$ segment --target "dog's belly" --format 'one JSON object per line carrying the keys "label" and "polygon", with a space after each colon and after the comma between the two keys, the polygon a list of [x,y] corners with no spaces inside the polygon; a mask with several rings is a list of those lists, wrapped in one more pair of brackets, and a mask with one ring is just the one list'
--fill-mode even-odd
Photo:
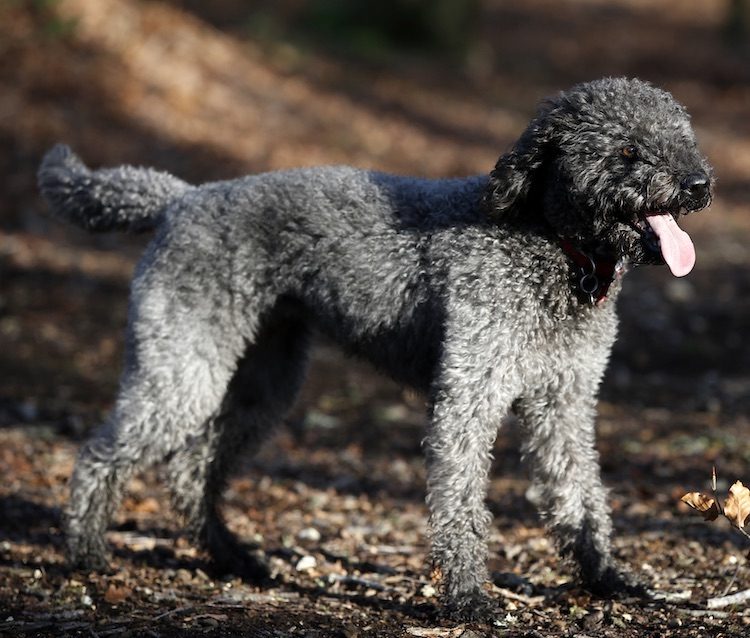
{"label": "dog's belly", "polygon": [[[349,353],[366,360],[399,382],[421,390],[429,388],[442,336],[443,320],[442,297],[433,289],[435,285],[423,261],[420,236],[415,232],[396,232],[381,221],[368,220],[368,234],[357,228],[343,226],[346,231],[328,229],[314,240],[300,233],[288,239],[276,259],[278,275],[273,285],[279,295],[296,299],[302,306],[303,317]],[[290,246],[302,247],[295,251]]]}
{"label": "dog's belly", "polygon": [[442,326],[441,311],[425,303],[403,309],[399,312],[392,308],[382,307],[377,320],[369,324],[361,317],[338,313],[329,308],[318,306],[310,309],[309,315],[320,332],[343,348],[345,352],[367,361],[379,370],[396,381],[426,393],[432,381],[442,339]]}

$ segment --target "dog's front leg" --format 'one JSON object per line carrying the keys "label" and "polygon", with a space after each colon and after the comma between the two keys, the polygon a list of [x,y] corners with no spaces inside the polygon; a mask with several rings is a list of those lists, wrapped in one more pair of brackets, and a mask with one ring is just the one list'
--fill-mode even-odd
{"label": "dog's front leg", "polygon": [[497,420],[502,414],[490,411],[490,403],[477,392],[487,384],[469,384],[464,376],[461,384],[447,384],[448,389],[437,390],[433,399],[431,422],[425,443],[427,460],[428,490],[427,502],[430,510],[430,524],[432,539],[432,556],[434,565],[442,574],[445,609],[450,616],[462,619],[487,619],[497,611],[484,590],[487,579],[487,538],[491,515],[485,504],[492,448],[497,432]]}
{"label": "dog's front leg", "polygon": [[562,555],[574,558],[585,585],[594,592],[605,595],[617,592],[637,592],[638,586],[618,571],[612,554],[610,541],[612,526],[607,491],[601,482],[599,458],[595,445],[595,424],[596,384],[588,384],[578,370],[569,369],[558,378],[516,402],[514,409],[520,418],[524,437],[523,452],[529,463],[541,514],[557,538]]}

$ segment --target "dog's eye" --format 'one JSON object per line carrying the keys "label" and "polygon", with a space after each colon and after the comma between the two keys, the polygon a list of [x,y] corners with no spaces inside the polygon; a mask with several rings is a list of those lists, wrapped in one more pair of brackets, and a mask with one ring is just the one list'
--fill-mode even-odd
{"label": "dog's eye", "polygon": [[636,147],[631,145],[626,145],[621,150],[622,155],[629,160],[635,160],[638,155],[638,151]]}

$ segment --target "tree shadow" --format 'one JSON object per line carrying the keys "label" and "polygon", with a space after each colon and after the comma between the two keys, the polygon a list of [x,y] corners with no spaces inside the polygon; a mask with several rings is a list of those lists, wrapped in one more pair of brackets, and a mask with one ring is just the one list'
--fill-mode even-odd
{"label": "tree shadow", "polygon": [[9,494],[0,497],[0,519],[4,522],[0,529],[0,539],[12,542],[21,542],[38,545],[50,545],[57,548],[62,547],[62,537],[58,531],[61,523],[61,511],[55,507],[50,507],[16,494]]}

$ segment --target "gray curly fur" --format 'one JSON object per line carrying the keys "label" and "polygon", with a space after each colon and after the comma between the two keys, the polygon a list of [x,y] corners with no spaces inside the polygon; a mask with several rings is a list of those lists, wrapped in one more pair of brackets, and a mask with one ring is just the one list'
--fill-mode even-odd
{"label": "gray curly fur", "polygon": [[135,232],[151,230],[160,223],[162,213],[174,198],[192,187],[188,184],[166,173],[127,166],[91,171],[82,162],[67,146],[57,145],[47,153],[38,171],[39,184],[54,213],[58,216],[91,231],[125,230]]}
{"label": "gray curly fur", "polygon": [[[540,496],[541,511],[565,554],[574,557],[585,584],[605,594],[630,586],[615,566],[610,545],[611,521],[595,448],[594,423],[597,392],[616,333],[615,298],[621,283],[614,281],[605,304],[591,305],[576,287],[580,271],[559,246],[564,236],[588,254],[632,264],[663,263],[657,248],[632,223],[657,209],[678,215],[707,206],[711,197],[710,168],[699,152],[686,112],[669,94],[638,80],[605,79],[579,85],[544,103],[519,140],[488,176],[440,180],[418,179],[344,167],[287,170],[192,187],[166,173],[131,167],[90,171],[64,146],[46,156],[39,173],[40,188],[57,215],[94,230],[155,228],[156,233],[133,278],[121,389],[110,418],[81,449],[72,482],[67,517],[67,544],[72,563],[100,569],[106,565],[104,534],[127,479],[142,466],[166,460],[175,505],[196,541],[209,550],[221,568],[262,578],[266,572],[262,556],[245,554],[220,519],[217,504],[227,476],[243,449],[254,449],[291,406],[303,377],[311,331],[316,328],[401,382],[427,393],[430,407],[426,443],[432,557],[442,572],[447,610],[469,618],[487,608],[485,590],[489,514],[485,501],[492,447],[502,416],[512,409],[520,417],[524,451]],[[685,184],[686,176],[703,176],[697,189]]]}

